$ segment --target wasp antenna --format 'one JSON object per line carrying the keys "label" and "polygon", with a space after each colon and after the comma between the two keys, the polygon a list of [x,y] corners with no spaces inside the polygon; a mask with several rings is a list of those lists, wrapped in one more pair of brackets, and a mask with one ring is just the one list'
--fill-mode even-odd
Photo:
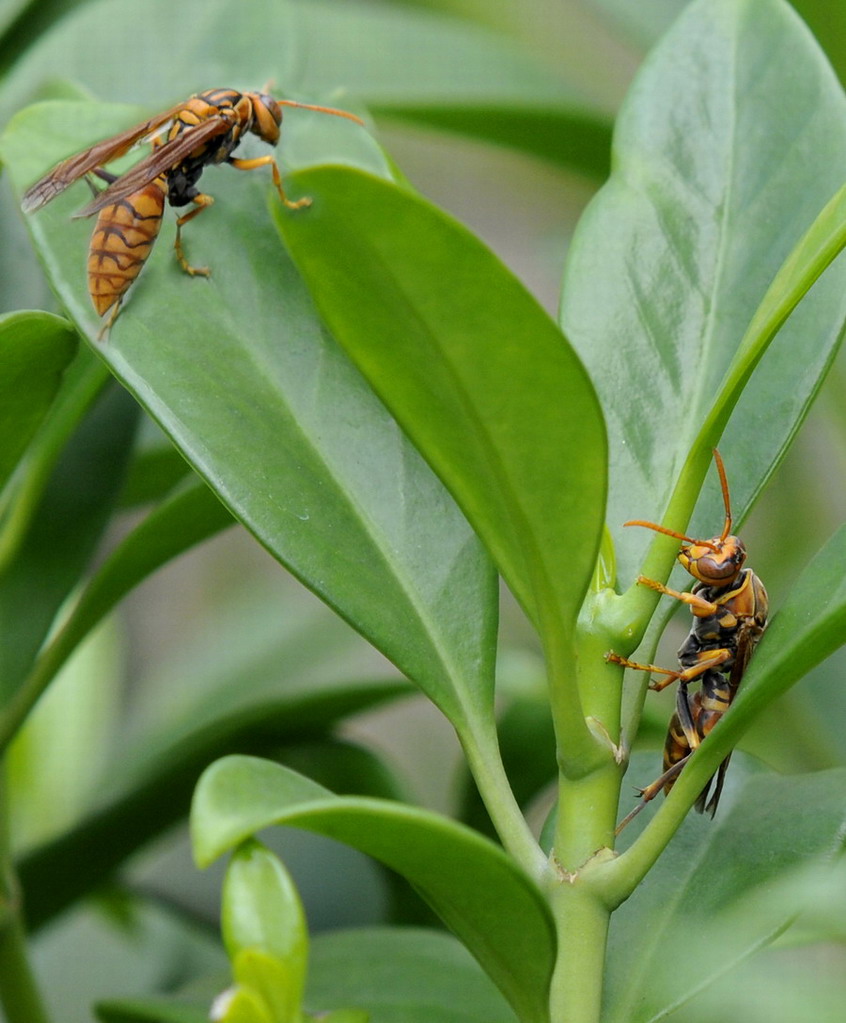
{"label": "wasp antenna", "polygon": [[364,126],[364,121],[359,117],[347,111],[336,108],[326,106],[304,103],[291,100],[283,100],[277,100],[280,106],[288,106],[316,111],[346,118],[360,125]]}
{"label": "wasp antenna", "polygon": [[724,541],[731,531],[732,519],[729,490],[724,464],[719,452],[715,447],[713,453],[720,480],[726,516],[724,527],[721,537],[721,542]]}
{"label": "wasp antenna", "polygon": [[643,520],[629,520],[622,525],[627,526],[641,526],[688,543],[700,546],[704,546],[716,552],[719,550],[718,546],[708,541],[696,539],[651,522]]}

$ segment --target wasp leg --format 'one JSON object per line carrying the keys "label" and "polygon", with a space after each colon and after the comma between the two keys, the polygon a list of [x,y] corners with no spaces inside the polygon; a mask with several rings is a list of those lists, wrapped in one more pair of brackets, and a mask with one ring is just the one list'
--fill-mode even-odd
{"label": "wasp leg", "polygon": [[649,802],[653,800],[669,781],[676,779],[689,759],[690,753],[674,764],[653,782],[643,789],[638,790],[642,800],[622,820],[615,830],[615,836],[619,836],[622,831],[643,809]]}
{"label": "wasp leg", "polygon": [[664,680],[657,682],[650,679],[649,688],[654,691],[661,691],[676,681],[686,684],[696,680],[708,670],[719,666],[731,657],[731,652],[725,649],[721,649],[714,652],[706,651],[710,656],[685,669],[676,670],[664,669],[654,665],[635,662],[609,651],[605,656],[606,661],[637,670],[641,670],[666,676]]}
{"label": "wasp leg", "polygon": [[264,166],[271,166],[273,181],[280,198],[286,207],[293,209],[297,209],[310,206],[312,202],[311,197],[303,197],[297,200],[289,200],[284,191],[281,175],[275,159],[270,153],[260,157],[249,159],[230,158],[228,162],[234,167],[239,170],[249,171]]}
{"label": "wasp leg", "polygon": [[646,586],[658,592],[672,597],[690,606],[694,614],[698,617],[702,617],[716,613],[718,609],[718,605],[694,593],[674,590],[657,581],[644,576],[638,576],[638,583]]}
{"label": "wasp leg", "polygon": [[183,270],[191,276],[201,276],[208,277],[212,274],[208,267],[194,267],[189,264],[184,254],[181,237],[181,227],[215,202],[213,197],[203,193],[200,193],[191,200],[196,204],[195,208],[188,213],[181,216],[177,219],[176,235],[174,246],[176,256]]}
{"label": "wasp leg", "polygon": [[85,181],[94,196],[99,196],[101,189],[97,188],[91,179],[93,175],[101,179],[107,186],[116,181],[118,176],[102,168],[95,168],[90,173],[85,175]]}
{"label": "wasp leg", "polygon": [[117,318],[121,309],[124,296],[120,296],[113,306],[112,311],[109,317],[103,325],[97,335],[97,341],[101,342],[107,339],[111,328]]}

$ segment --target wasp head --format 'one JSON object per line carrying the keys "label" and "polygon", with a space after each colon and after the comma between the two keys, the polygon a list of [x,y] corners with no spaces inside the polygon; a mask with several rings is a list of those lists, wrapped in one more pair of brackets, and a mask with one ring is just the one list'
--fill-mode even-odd
{"label": "wasp head", "polygon": [[683,544],[678,555],[679,562],[694,578],[708,585],[722,586],[733,582],[741,570],[746,558],[746,550],[743,543],[737,536],[730,535],[723,537],[718,537],[705,541],[693,541]]}
{"label": "wasp head", "polygon": [[263,93],[255,93],[251,95],[253,111],[253,123],[250,130],[272,146],[276,145],[280,136],[280,127],[282,119],[282,110],[280,104],[270,95]]}

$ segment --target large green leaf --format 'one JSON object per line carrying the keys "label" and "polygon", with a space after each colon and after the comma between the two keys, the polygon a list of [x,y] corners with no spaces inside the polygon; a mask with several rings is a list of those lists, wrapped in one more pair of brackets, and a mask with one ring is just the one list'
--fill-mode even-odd
{"label": "large green leaf", "polygon": [[[671,24],[689,0],[641,0],[636,6],[625,0],[593,0],[599,8],[620,25],[622,29],[644,48],[649,48]],[[840,4],[833,4],[826,0],[791,0],[792,5],[807,24],[816,37],[843,83],[846,78],[846,7]]]}
{"label": "large green leaf", "polygon": [[607,983],[608,1023],[640,1023],[659,1018],[672,1007],[698,997],[700,990],[777,936],[802,907],[800,899],[766,900],[767,890],[790,870],[814,857],[831,862],[840,852],[846,815],[843,797],[846,771],[842,770],[786,778],[769,773],[749,777],[734,803],[721,809],[715,822],[692,815],[631,899],[613,917]]}
{"label": "large green leaf", "polygon": [[[594,565],[601,533],[605,491],[605,431],[593,387],[566,340],[526,290],[480,242],[457,223],[417,197],[360,171],[323,167],[296,178],[315,198],[314,215],[306,221],[279,215],[276,220],[306,280],[311,283],[324,318],[456,498],[493,555],[506,580],[540,631],[548,651],[566,648]],[[579,705],[576,690],[566,695],[571,713]]]}
{"label": "large green leaf", "polygon": [[206,770],[198,785],[192,808],[192,835],[196,859],[202,867],[265,826],[276,823],[309,829],[344,842],[374,857],[408,878],[477,958],[526,1023],[548,1020],[547,991],[555,957],[555,935],[549,910],[540,892],[498,847],[464,827],[432,813],[395,802],[336,796],[308,779],[271,762],[244,757],[228,757]]}
{"label": "large green leaf", "polygon": [[[846,159],[846,102],[825,59],[792,11],[780,0],[708,0],[691,4],[645,63],[618,120],[613,177],[586,212],[572,246],[562,303],[562,322],[594,378],[609,420],[612,451],[609,524],[618,531],[618,563],[624,583],[630,581],[646,541],[641,530],[619,531],[620,523],[635,516],[660,520],[689,451],[701,429],[745,331],[775,274],[842,180],[841,167]],[[781,331],[754,374],[720,444],[726,458],[736,512],[743,514],[801,421],[839,342],[846,307],[845,264],[828,271]],[[692,528],[711,536],[722,520],[717,487],[711,487]],[[716,441],[730,401],[713,421],[717,436],[703,438],[696,468],[700,479],[709,456],[706,443]]]}
{"label": "large green leaf", "polygon": [[347,1005],[361,1006],[370,1012],[371,1023],[472,1023],[513,1023],[514,1017],[507,1004],[467,952],[452,936],[431,931],[383,928],[350,931],[320,936],[314,941],[306,1004],[313,1009]]}
{"label": "large green leaf", "polygon": [[[306,1006],[315,1014],[337,1007],[357,1005],[369,1013],[369,1023],[515,1023],[515,1015],[469,954],[452,935],[420,929],[368,928],[315,936],[312,943]],[[188,996],[111,1001],[97,1006],[98,1018],[107,1023],[208,1023],[208,1000]],[[335,1016],[321,1017],[328,1023],[334,1023]]]}
{"label": "large green leaf", "polygon": [[[88,4],[56,26],[15,65],[0,96],[0,123],[15,109],[30,101],[44,80],[60,75],[77,80],[102,99],[148,103],[163,108],[200,89],[219,85],[258,89],[269,78],[277,88],[320,99],[340,87],[379,113],[448,128],[524,149],[603,178],[607,171],[610,130],[606,115],[562,78],[545,68],[506,37],[455,18],[420,10],[394,11],[384,5],[341,4],[325,0],[285,3],[274,0],[255,0],[241,11],[234,27],[229,0],[207,0],[200,19],[191,5],[175,6],[165,0],[148,0],[142,7],[132,0],[102,0]],[[101,43],[103,24],[109,24],[113,46],[105,52]],[[125,60],[125,47],[131,47],[132,61]]]}
{"label": "large green leaf", "polygon": [[76,352],[76,335],[69,323],[57,317],[46,313],[24,312],[0,316],[0,491],[51,404],[59,388],[63,372]]}
{"label": "large green leaf", "polygon": [[[192,279],[179,272],[163,240],[99,354],[163,427],[228,508],[277,557],[415,680],[457,725],[490,713],[496,596],[494,576],[480,546],[449,497],[323,329],[303,285],[281,248],[266,209],[267,182],[261,174],[237,175],[211,171],[218,205],[195,224],[187,243],[189,254],[214,266],[211,280]],[[59,155],[134,119],[135,112],[81,105],[48,104],[20,115],[4,136],[3,154],[19,187]],[[72,189],[31,219],[32,229],[62,299],[90,337],[98,328],[85,295],[83,256],[89,227],[70,224],[66,218],[82,197]],[[371,169],[384,167],[384,160],[361,128],[344,120],[298,112],[313,119],[316,135],[301,134],[299,150],[340,154]]]}

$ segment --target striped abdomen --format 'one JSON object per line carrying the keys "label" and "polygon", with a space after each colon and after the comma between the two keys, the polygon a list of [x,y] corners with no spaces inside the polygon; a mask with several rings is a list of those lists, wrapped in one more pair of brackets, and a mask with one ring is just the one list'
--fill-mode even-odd
{"label": "striped abdomen", "polygon": [[[706,671],[702,679],[701,687],[689,700],[690,716],[700,742],[705,739],[715,725],[729,709],[735,693],[728,678],[716,670]],[[678,712],[674,712],[670,721],[664,748],[664,768],[665,772],[684,759],[693,751],[681,723]],[[674,775],[666,781],[663,787],[665,795],[670,793],[678,775]],[[710,787],[710,780],[704,791]]]}
{"label": "striped abdomen", "polygon": [[91,298],[98,315],[102,316],[119,301],[138,275],[147,259],[160,230],[167,192],[166,178],[162,174],[139,191],[100,211],[90,245],[88,261],[88,282]]}

